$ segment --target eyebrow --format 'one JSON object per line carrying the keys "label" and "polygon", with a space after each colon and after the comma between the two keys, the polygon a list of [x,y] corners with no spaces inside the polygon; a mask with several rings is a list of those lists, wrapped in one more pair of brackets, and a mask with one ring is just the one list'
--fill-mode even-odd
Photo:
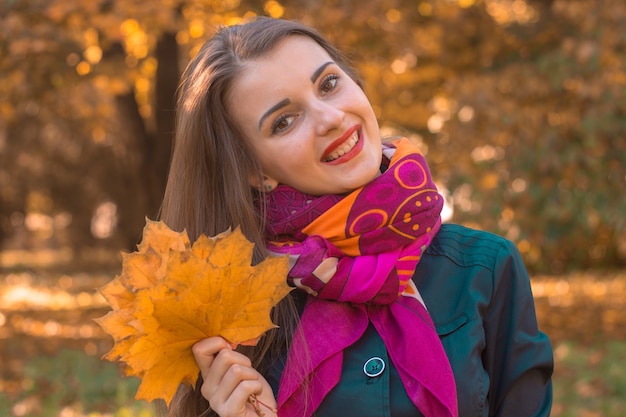
{"label": "eyebrow", "polygon": [[261,129],[263,124],[264,120],[272,114],[281,108],[286,106],[290,103],[290,99],[284,99],[277,104],[271,107],[268,111],[264,113],[260,119],[259,124],[259,129]]}
{"label": "eyebrow", "polygon": [[320,66],[317,70],[315,70],[311,77],[311,82],[314,83],[315,83],[318,78],[327,66],[328,66],[334,63],[335,62],[329,61]]}
{"label": "eyebrow", "polygon": [[[261,128],[265,119],[278,110],[286,106],[290,103],[290,99],[284,99],[272,107],[262,115],[259,121],[259,130]],[[323,64],[318,68],[314,71],[310,79],[312,83],[315,83],[326,67],[334,63],[332,60]]]}

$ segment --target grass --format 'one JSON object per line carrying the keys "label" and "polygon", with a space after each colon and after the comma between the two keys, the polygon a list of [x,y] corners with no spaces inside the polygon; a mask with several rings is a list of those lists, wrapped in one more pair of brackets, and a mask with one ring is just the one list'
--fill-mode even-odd
{"label": "grass", "polygon": [[[42,356],[36,357],[25,366],[24,390],[17,400],[11,401],[5,395],[0,393],[0,415],[15,417],[153,417],[155,413],[152,405],[142,401],[135,401],[134,397],[139,381],[134,378],[122,378],[116,365],[103,361],[80,350],[63,349],[54,357]],[[553,416],[566,417],[621,417],[626,415],[626,342],[612,341],[589,346],[569,341],[555,345],[556,366],[554,380],[554,399]]]}
{"label": "grass", "polygon": [[555,346],[555,359],[556,363],[554,383],[554,396],[555,400],[552,415],[562,417],[617,417],[626,415],[626,342],[620,341],[609,341],[605,343],[598,343],[592,346],[586,346],[572,342],[565,342]]}
{"label": "grass", "polygon": [[24,379],[22,385],[23,390],[17,399],[10,399],[4,394],[0,394],[0,416],[69,417],[87,416],[91,417],[106,416],[123,417],[127,416],[148,417],[154,415],[152,405],[142,401],[133,400],[140,381],[135,378],[122,378],[116,364],[102,361],[79,350],[62,349],[56,356],[40,356],[32,359],[24,366]]}

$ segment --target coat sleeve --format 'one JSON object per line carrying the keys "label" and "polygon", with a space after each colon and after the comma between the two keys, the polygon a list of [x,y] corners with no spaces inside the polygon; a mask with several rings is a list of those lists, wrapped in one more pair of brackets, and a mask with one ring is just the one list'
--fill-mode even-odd
{"label": "coat sleeve", "polygon": [[512,242],[506,241],[498,255],[494,272],[494,290],[491,302],[484,321],[486,340],[484,364],[491,378],[491,382],[488,396],[490,416],[505,417],[529,417],[549,416],[552,403],[552,389],[551,378],[553,370],[553,356],[551,344],[547,336],[538,330],[533,296],[531,290],[529,277],[517,248]]}

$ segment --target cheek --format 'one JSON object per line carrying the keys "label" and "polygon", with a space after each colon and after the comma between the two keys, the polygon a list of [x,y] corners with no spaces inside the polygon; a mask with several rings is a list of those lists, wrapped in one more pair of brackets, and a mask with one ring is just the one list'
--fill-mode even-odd
{"label": "cheek", "polygon": [[[266,143],[257,150],[256,154],[258,155],[264,174],[273,177],[278,180],[282,179],[283,175],[291,170],[293,165],[297,163],[298,157],[293,151],[287,147],[278,145],[273,143]],[[290,157],[286,159],[285,155],[290,155]]]}
{"label": "cheek", "polygon": [[315,157],[315,152],[302,140],[302,136],[297,137],[301,140],[295,141],[286,141],[280,144],[274,143],[265,147],[261,161],[264,172],[267,175],[272,176],[280,182],[291,184],[294,180],[298,180],[307,176],[302,174],[305,172],[311,173],[311,171],[316,164]]}
{"label": "cheek", "polygon": [[266,147],[255,150],[258,157],[262,168],[264,172],[270,172],[275,171],[275,159],[272,154],[271,150]]}
{"label": "cheek", "polygon": [[371,109],[371,104],[364,91],[358,85],[354,83],[350,88],[349,95],[357,102],[359,107],[363,108],[367,108]]}

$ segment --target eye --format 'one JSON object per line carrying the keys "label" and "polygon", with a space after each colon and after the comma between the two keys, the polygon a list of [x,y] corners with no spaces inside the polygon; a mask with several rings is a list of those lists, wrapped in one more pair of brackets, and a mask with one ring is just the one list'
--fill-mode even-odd
{"label": "eye", "polygon": [[320,85],[320,90],[324,96],[325,95],[328,94],[333,91],[336,87],[339,77],[338,75],[334,74],[330,74],[326,76],[325,76],[321,82]]}
{"label": "eye", "polygon": [[291,115],[281,115],[273,122],[271,130],[273,134],[278,134],[283,132],[289,128],[292,124],[296,117],[297,116]]}

